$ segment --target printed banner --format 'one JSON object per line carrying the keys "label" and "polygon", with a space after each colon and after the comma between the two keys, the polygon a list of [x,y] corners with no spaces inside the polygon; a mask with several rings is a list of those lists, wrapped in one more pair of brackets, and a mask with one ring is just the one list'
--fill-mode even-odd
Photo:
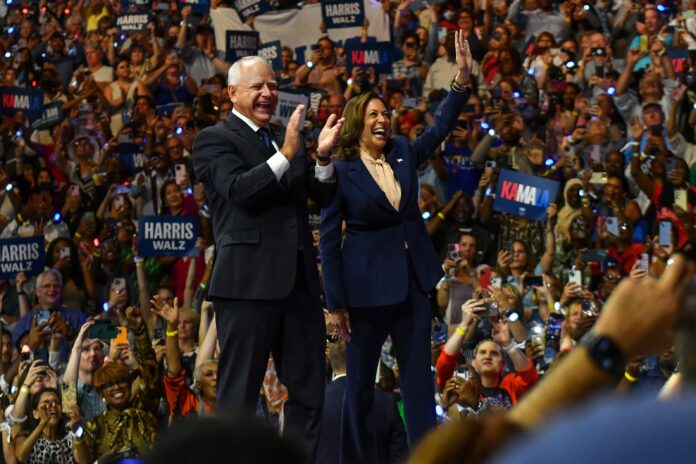
{"label": "printed banner", "polygon": [[261,57],[267,60],[271,65],[273,70],[277,71],[282,68],[281,49],[281,43],[278,39],[277,41],[270,42],[263,44],[259,46],[257,54]]}
{"label": "printed banner", "polygon": [[391,74],[392,54],[393,47],[390,42],[371,42],[373,43],[358,44],[359,48],[354,48],[350,47],[346,51],[347,74],[350,75],[354,66],[369,67],[374,67],[377,74]]}
{"label": "printed banner", "polygon": [[65,116],[62,110],[62,108],[65,102],[57,101],[44,106],[43,112],[40,119],[35,120],[31,125],[32,130],[41,130],[48,129],[61,122]]}
{"label": "printed banner", "polygon": [[210,0],[179,0],[180,7],[190,6],[193,13],[204,14],[208,14],[210,10]]}
{"label": "printed banner", "polygon": [[133,175],[142,170],[145,162],[145,147],[143,144],[129,143],[119,143],[117,149],[121,159],[128,169],[130,174]]}
{"label": "printed banner", "polygon": [[558,182],[505,169],[501,169],[497,186],[495,201],[493,206],[494,210],[528,218],[534,220],[546,220],[546,209],[549,203],[554,202],[559,184]]}
{"label": "printed banner", "polygon": [[351,27],[362,27],[365,17],[364,5],[362,0],[324,0],[321,2],[322,8],[322,18],[324,23],[328,29]]}
{"label": "printed banner", "polygon": [[140,11],[148,11],[151,7],[151,0],[121,0],[121,8],[120,12],[122,13]]}
{"label": "printed banner", "polygon": [[267,1],[263,0],[234,0],[233,3],[234,8],[239,15],[242,21],[245,21],[248,16],[257,16],[271,9]]}
{"label": "printed banner", "polygon": [[146,13],[136,13],[134,14],[122,14],[118,16],[116,25],[120,30],[122,32],[148,32],[147,26],[151,19],[150,15]]}
{"label": "printed banner", "polygon": [[[303,104],[307,109],[309,98],[304,95],[280,91],[278,93],[278,104],[273,119],[274,121],[278,119],[282,121],[283,125],[287,125],[294,110],[298,105]],[[303,127],[306,113],[306,109],[301,116],[300,127]]]}
{"label": "printed banner", "polygon": [[25,117],[31,120],[35,120],[42,117],[43,109],[43,90],[36,88],[4,87],[0,87],[0,115],[5,116],[10,116],[22,111]]}
{"label": "printed banner", "polygon": [[226,36],[226,61],[229,63],[233,63],[243,57],[257,54],[259,46],[259,32],[241,31],[227,31]]}
{"label": "printed banner", "polygon": [[189,216],[142,216],[139,222],[139,229],[138,248],[140,256],[197,256],[200,250],[195,246],[199,233],[199,223],[197,217]]}
{"label": "printed banner", "polygon": [[0,278],[7,279],[13,278],[20,272],[24,272],[28,275],[36,275],[43,271],[45,259],[45,241],[43,236],[36,237],[5,239],[0,241]]}

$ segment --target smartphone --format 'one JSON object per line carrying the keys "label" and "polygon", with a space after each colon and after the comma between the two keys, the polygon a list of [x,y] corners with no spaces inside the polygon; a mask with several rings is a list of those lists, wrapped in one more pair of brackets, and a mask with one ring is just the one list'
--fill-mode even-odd
{"label": "smartphone", "polygon": [[467,370],[464,370],[460,371],[455,371],[454,374],[466,381],[470,380],[469,379],[469,371]]}
{"label": "smartphone", "polygon": [[688,210],[687,191],[684,189],[676,189],[674,192],[675,201],[674,204],[686,212]]}
{"label": "smartphone", "polygon": [[113,340],[115,344],[120,345],[126,345],[129,343],[128,338],[128,331],[126,327],[122,326],[117,326],[116,328],[118,332],[118,334]]}
{"label": "smartphone", "polygon": [[583,261],[588,262],[602,262],[607,258],[608,254],[606,249],[592,249],[586,251],[582,253],[582,257]]}
{"label": "smartphone", "polygon": [[641,35],[639,41],[640,39],[640,51],[643,52],[647,53],[649,49],[649,40],[647,35]]}
{"label": "smartphone", "polygon": [[[644,11],[640,11],[637,15],[637,22],[643,23],[644,25],[645,21],[645,13]],[[684,16],[685,18],[687,17],[685,16]]]}
{"label": "smartphone", "polygon": [[448,244],[448,251],[447,256],[449,260],[455,261],[461,259],[460,248],[459,244],[457,243],[453,243],[455,244]]}
{"label": "smartphone", "polygon": [[561,332],[562,326],[564,320],[564,316],[559,313],[551,313],[548,318],[546,326],[545,338],[546,342],[556,342],[560,341]]}
{"label": "smartphone", "polygon": [[71,254],[70,249],[69,247],[61,247],[60,252],[60,257],[61,259],[66,258],[70,258]]}
{"label": "smartphone", "polygon": [[180,185],[183,183],[185,174],[186,172],[186,166],[183,164],[176,164],[175,167],[175,179],[176,183]]}
{"label": "smartphone", "polygon": [[571,270],[568,280],[569,282],[573,282],[581,286],[583,285],[582,278],[582,271],[580,270],[574,269],[576,270]]}
{"label": "smartphone", "polygon": [[113,339],[118,336],[119,332],[118,330],[110,320],[106,319],[97,319],[94,324],[88,329],[87,336],[89,338],[94,339],[94,338],[107,341]]}
{"label": "smartphone", "polygon": [[36,321],[37,325],[47,322],[50,317],[50,311],[48,310],[41,310],[37,312],[36,317]]}
{"label": "smartphone", "polygon": [[485,302],[485,310],[477,314],[479,314],[482,318],[487,318],[496,317],[500,316],[500,311],[498,302],[493,300]]}
{"label": "smartphone", "polygon": [[416,108],[418,107],[420,103],[420,99],[418,98],[408,97],[403,99],[403,105],[408,108]]}
{"label": "smartphone", "polygon": [[435,322],[433,325],[433,342],[446,342],[448,338],[448,327],[446,323]]}
{"label": "smartphone", "polygon": [[595,73],[597,77],[601,77],[601,78],[605,77],[605,74],[604,65],[596,65],[595,68]]}
{"label": "smartphone", "polygon": [[502,278],[500,277],[492,277],[490,280],[490,287],[494,288],[499,289],[502,287]]}
{"label": "smartphone", "polygon": [[440,41],[447,38],[448,30],[447,28],[442,28],[442,27],[438,29],[438,41]]}
{"label": "smartphone", "polygon": [[647,253],[641,253],[639,260],[638,266],[642,269],[646,270],[646,272],[649,268],[649,257]]}
{"label": "smartphone", "polygon": [[73,197],[78,197],[80,194],[80,187],[77,185],[72,185],[70,188],[70,195]]}
{"label": "smartphone", "polygon": [[32,351],[28,345],[23,345],[20,354],[20,360],[24,362],[30,362],[34,359]]}
{"label": "smartphone", "polygon": [[405,80],[403,79],[388,79],[386,80],[387,84],[387,90],[402,90],[405,86]]}
{"label": "smartphone", "polygon": [[606,184],[607,182],[607,173],[605,172],[593,172],[590,177],[590,183],[593,184]]}
{"label": "smartphone", "polygon": [[511,241],[506,241],[502,243],[501,250],[506,251],[510,254],[512,255],[513,251],[513,245]]}
{"label": "smartphone", "polygon": [[662,136],[663,130],[662,131],[662,127],[659,123],[655,125],[649,126],[649,128],[651,135],[658,137]]}
{"label": "smartphone", "polygon": [[619,232],[618,219],[617,217],[607,217],[606,222],[606,229],[608,233],[614,236],[619,236]]}
{"label": "smartphone", "polygon": [[524,278],[523,282],[525,287],[529,288],[530,287],[540,287],[544,285],[543,278],[543,277],[539,275],[540,276],[528,276]]}
{"label": "smartphone", "polygon": [[126,185],[120,184],[114,187],[114,194],[117,195],[126,195],[130,193],[130,186]]}
{"label": "smartphone", "polygon": [[659,221],[659,244],[663,247],[667,247],[671,245],[671,241],[672,225],[671,221]]}
{"label": "smartphone", "polygon": [[125,284],[125,279],[120,277],[118,277],[113,279],[112,287],[115,292],[120,293],[125,290],[126,282]]}
{"label": "smartphone", "polygon": [[494,169],[497,167],[496,161],[486,161],[485,164],[485,168],[489,168]]}

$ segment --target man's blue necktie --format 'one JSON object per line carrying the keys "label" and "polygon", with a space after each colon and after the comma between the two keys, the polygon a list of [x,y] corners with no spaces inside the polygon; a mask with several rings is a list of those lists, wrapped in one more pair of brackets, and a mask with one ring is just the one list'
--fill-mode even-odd
{"label": "man's blue necktie", "polygon": [[271,139],[271,135],[269,129],[264,127],[260,127],[257,133],[260,137],[266,148],[271,149],[273,148]]}

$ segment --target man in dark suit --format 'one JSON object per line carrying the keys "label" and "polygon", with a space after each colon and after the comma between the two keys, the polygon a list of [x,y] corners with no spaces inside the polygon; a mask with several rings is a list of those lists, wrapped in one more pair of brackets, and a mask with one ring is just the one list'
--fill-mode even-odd
{"label": "man in dark suit", "polygon": [[[340,462],[340,433],[343,402],[346,385],[346,342],[340,338],[330,349],[330,360],[333,371],[333,381],[325,387],[324,406],[322,415],[321,430],[316,463],[321,464],[336,464]],[[374,406],[375,410],[378,463],[397,463],[404,462],[408,455],[409,450],[404,425],[398,410],[395,395],[379,390],[374,390]]]}
{"label": "man in dark suit", "polygon": [[233,409],[254,410],[270,353],[272,353],[280,380],[288,388],[289,398],[285,406],[284,435],[302,447],[311,459],[316,448],[323,397],[325,326],[319,299],[319,287],[314,250],[308,224],[307,198],[311,197],[318,205],[327,206],[332,200],[337,188],[330,156],[343,122],[332,115],[319,135],[316,166],[303,149],[304,143],[300,135],[302,104],[293,113],[285,131],[269,125],[278,101],[277,86],[272,69],[261,57],[247,57],[235,62],[228,73],[228,93],[235,108],[227,119],[202,131],[194,140],[193,161],[196,174],[204,185],[213,219],[215,242],[215,261],[208,292],[216,314],[219,341],[221,348],[218,377],[218,410]]}

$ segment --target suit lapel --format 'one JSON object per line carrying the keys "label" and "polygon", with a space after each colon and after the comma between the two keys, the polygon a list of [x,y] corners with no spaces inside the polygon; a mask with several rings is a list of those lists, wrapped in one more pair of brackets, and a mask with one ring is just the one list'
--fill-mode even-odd
{"label": "suit lapel", "polygon": [[408,198],[410,194],[411,184],[411,179],[410,170],[406,159],[399,156],[396,150],[390,150],[390,152],[385,155],[385,159],[390,165],[401,188],[401,195],[399,207],[399,211],[403,211]]}
{"label": "suit lapel", "polygon": [[354,181],[357,186],[381,206],[387,210],[392,212],[396,212],[385,195],[365,166],[361,159],[350,160],[350,167],[346,174]]}
{"label": "suit lapel", "polygon": [[232,113],[231,112],[226,121],[229,127],[234,131],[254,149],[249,152],[259,158],[259,163],[265,161],[270,157],[265,146],[257,134],[242,120]]}

